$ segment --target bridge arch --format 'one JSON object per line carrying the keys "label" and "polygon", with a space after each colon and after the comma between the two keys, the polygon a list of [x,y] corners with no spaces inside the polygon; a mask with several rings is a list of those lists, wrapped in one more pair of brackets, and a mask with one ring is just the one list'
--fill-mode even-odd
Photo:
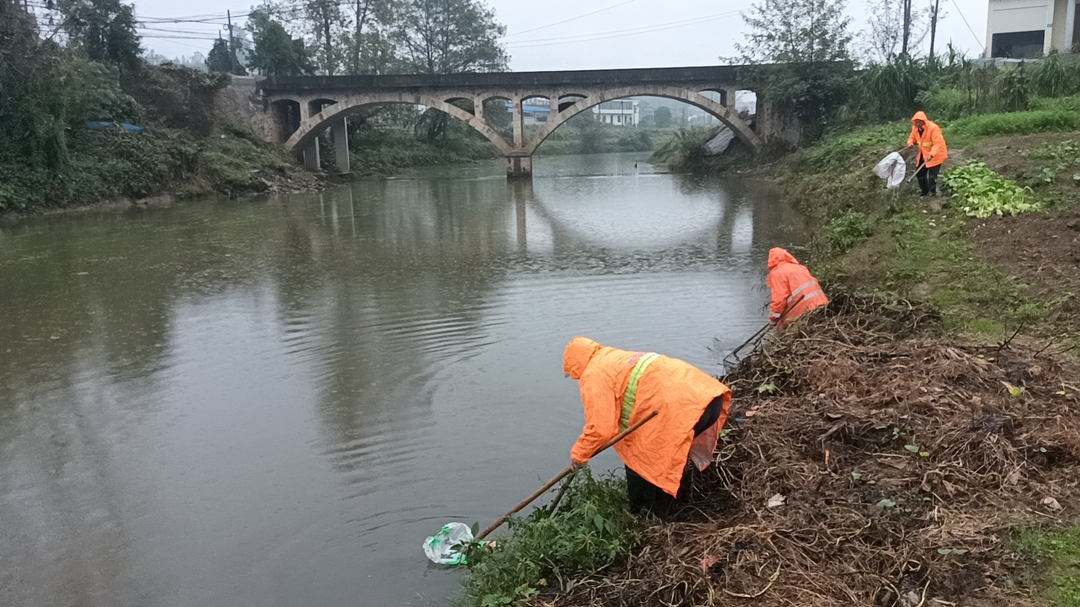
{"label": "bridge arch", "polygon": [[426,106],[436,109],[467,123],[494,144],[504,156],[517,155],[509,143],[490,127],[479,117],[450,103],[455,97],[446,100],[426,95],[393,93],[350,95],[341,98],[334,104],[324,108],[319,112],[302,121],[299,127],[286,141],[285,146],[292,151],[302,151],[330,125],[353,113],[368,107],[393,104],[402,104]]}
{"label": "bridge arch", "polygon": [[547,125],[534,135],[532,139],[525,147],[526,154],[530,156],[534,154],[538,146],[560,126],[575,116],[605,102],[633,96],[647,96],[662,97],[685,102],[701,109],[720,120],[722,124],[731,129],[733,134],[755,151],[760,150],[762,146],[761,140],[745,121],[739,118],[734,110],[690,89],[667,86],[644,86],[611,89],[592,94],[562,110],[548,120]]}

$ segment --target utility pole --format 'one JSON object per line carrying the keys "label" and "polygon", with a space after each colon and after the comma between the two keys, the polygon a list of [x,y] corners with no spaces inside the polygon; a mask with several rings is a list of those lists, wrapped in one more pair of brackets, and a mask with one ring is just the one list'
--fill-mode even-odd
{"label": "utility pole", "polygon": [[912,0],[903,0],[903,18],[902,41],[902,49],[901,54],[908,55],[909,47],[909,42],[912,22],[911,17],[911,10]]}
{"label": "utility pole", "polygon": [[934,0],[934,3],[931,16],[930,44],[929,51],[929,56],[932,60],[934,56],[934,52],[936,32],[936,24],[938,17],[939,4],[940,0]]}
{"label": "utility pole", "polygon": [[234,46],[233,27],[231,21],[231,11],[227,9],[227,19],[229,35],[228,47],[230,56],[230,70],[233,75],[236,75],[238,71],[237,66],[238,61],[236,57]]}

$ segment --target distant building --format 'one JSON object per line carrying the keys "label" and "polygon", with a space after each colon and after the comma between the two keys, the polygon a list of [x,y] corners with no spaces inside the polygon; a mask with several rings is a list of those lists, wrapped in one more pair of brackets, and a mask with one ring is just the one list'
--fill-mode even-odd
{"label": "distant building", "polygon": [[1076,17],[1078,0],[989,0],[989,11],[987,25],[986,58],[1032,58],[1055,51],[1069,52],[1075,44],[1080,43],[1080,29]]}
{"label": "distant building", "polygon": [[[550,103],[547,99],[537,98],[527,99],[528,103],[522,103],[523,125],[531,125],[546,124],[550,115]],[[512,115],[513,111],[513,106],[511,102],[506,102],[507,111]]]}
{"label": "distant building", "polygon": [[603,123],[624,126],[638,126],[640,120],[639,101],[631,99],[621,99],[600,104],[592,108],[594,119]]}

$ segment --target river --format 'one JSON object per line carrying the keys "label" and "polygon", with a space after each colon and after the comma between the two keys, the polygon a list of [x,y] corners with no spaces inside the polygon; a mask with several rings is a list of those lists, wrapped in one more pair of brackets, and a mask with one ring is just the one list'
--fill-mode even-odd
{"label": "river", "polygon": [[[415,170],[395,179],[363,181],[324,192],[236,201],[213,199],[121,212],[87,211],[32,218],[0,227],[0,605],[107,607],[449,605],[461,572],[428,565],[420,545],[446,521],[490,523],[565,466],[583,420],[576,382],[562,377],[561,355],[566,342],[577,333],[623,349],[662,351],[718,375],[722,357],[765,322],[765,286],[767,248],[799,245],[805,237],[801,219],[765,184],[667,174],[644,162],[647,153],[537,158],[532,182],[507,182],[500,163]],[[605,453],[593,468],[615,469],[617,457]]]}

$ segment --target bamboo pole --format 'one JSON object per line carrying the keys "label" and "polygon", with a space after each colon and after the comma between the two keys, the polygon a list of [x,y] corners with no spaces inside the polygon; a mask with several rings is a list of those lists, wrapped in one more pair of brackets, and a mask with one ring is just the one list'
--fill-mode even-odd
{"label": "bamboo pole", "polygon": [[[575,471],[575,466],[569,466],[527,498],[501,517],[477,536],[473,540],[481,540],[500,526],[512,515],[522,509],[536,499],[569,474]],[[627,436],[658,415],[658,410],[654,410],[643,418],[623,431],[603,445],[593,453],[593,457],[627,437]]]}

